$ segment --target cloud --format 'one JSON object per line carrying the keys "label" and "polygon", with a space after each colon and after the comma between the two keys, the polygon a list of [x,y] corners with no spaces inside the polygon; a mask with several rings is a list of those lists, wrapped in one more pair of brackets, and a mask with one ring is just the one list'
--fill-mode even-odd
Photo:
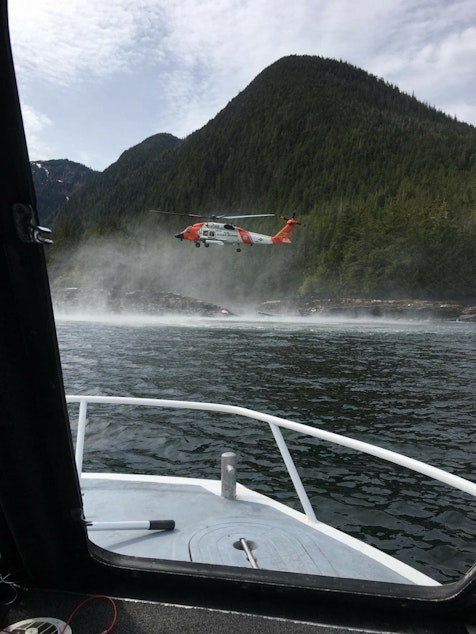
{"label": "cloud", "polygon": [[117,0],[107,3],[96,0],[41,0],[9,0],[14,55],[22,100],[34,112],[42,113],[52,123],[37,131],[37,140],[67,156],[66,139],[77,156],[91,156],[100,169],[115,160],[121,151],[157,132],[170,132],[182,137],[203,126],[264,69],[279,58],[291,54],[308,54],[345,60],[399,86],[403,90],[459,118],[476,124],[476,90],[473,79],[476,62],[476,5],[473,0],[395,0],[377,3],[373,0],[286,0],[143,0]]}
{"label": "cloud", "polygon": [[23,105],[22,110],[23,119],[29,154],[33,160],[37,160],[49,157],[52,149],[48,145],[43,139],[43,131],[52,125],[52,121],[45,115],[36,111],[28,105]]}
{"label": "cloud", "polygon": [[367,69],[395,84],[405,91],[451,115],[458,114],[460,119],[476,124],[476,109],[473,109],[476,101],[476,91],[474,87],[474,72],[476,62],[476,5],[466,0],[455,1],[451,3],[419,1],[396,16],[395,26],[392,33],[382,48],[377,50],[373,59],[367,62]]}
{"label": "cloud", "polygon": [[[150,10],[142,16],[137,8],[145,3],[136,3],[134,12],[130,10],[130,4],[116,0],[113,4],[78,0],[71,0],[61,3],[51,0],[43,0],[40,4],[34,0],[15,0],[11,5],[12,38],[15,44],[14,48],[15,56],[21,74],[22,70],[37,74],[45,81],[60,85],[71,85],[87,76],[101,77],[129,69],[137,62],[136,51],[140,50],[132,45],[140,39],[144,21],[150,18]],[[154,6],[154,2],[149,2],[150,7]]]}

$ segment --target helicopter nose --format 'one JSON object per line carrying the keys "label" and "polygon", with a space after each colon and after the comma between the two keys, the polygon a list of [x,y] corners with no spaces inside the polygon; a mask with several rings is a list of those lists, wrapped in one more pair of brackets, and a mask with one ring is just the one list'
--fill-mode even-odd
{"label": "helicopter nose", "polygon": [[175,237],[180,239],[183,240],[183,232],[181,233],[175,234]]}

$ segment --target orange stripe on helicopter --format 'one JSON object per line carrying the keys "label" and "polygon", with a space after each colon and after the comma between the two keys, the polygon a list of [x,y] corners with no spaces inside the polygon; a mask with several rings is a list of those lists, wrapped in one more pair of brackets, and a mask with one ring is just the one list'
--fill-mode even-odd
{"label": "orange stripe on helicopter", "polygon": [[240,236],[242,243],[247,244],[252,244],[252,240],[250,235],[249,232],[245,230],[238,227],[236,227],[237,230]]}

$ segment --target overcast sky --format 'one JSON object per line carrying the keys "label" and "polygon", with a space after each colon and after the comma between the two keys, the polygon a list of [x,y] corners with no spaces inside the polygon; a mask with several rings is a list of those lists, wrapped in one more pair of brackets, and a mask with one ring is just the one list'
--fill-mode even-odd
{"label": "overcast sky", "polygon": [[461,120],[476,126],[476,0],[267,0],[9,0],[10,26],[15,63],[31,160],[67,158],[101,171],[116,160],[123,151],[158,132],[169,132],[181,138],[205,125],[262,71],[281,57],[291,54],[310,54],[347,61],[398,86],[402,90]]}

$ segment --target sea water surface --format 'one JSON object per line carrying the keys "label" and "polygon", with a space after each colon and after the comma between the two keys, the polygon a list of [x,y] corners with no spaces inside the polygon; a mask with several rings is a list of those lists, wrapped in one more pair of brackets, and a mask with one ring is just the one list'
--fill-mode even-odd
{"label": "sea water surface", "polygon": [[[75,394],[118,395],[226,403],[251,408],[392,449],[475,481],[475,396],[476,374],[475,345],[476,325],[467,323],[369,320],[335,320],[312,318],[197,318],[91,314],[87,315],[57,315],[57,328],[66,393]],[[476,562],[476,503],[470,496],[395,465],[314,439],[304,442],[301,436],[285,432],[285,436],[318,518],[397,557],[442,582],[458,579]],[[202,412],[131,407],[98,409],[89,409],[84,469],[213,478],[220,478],[220,454],[231,449],[238,454],[238,481],[301,510],[267,424]],[[71,406],[71,424],[74,431],[78,410]]]}

